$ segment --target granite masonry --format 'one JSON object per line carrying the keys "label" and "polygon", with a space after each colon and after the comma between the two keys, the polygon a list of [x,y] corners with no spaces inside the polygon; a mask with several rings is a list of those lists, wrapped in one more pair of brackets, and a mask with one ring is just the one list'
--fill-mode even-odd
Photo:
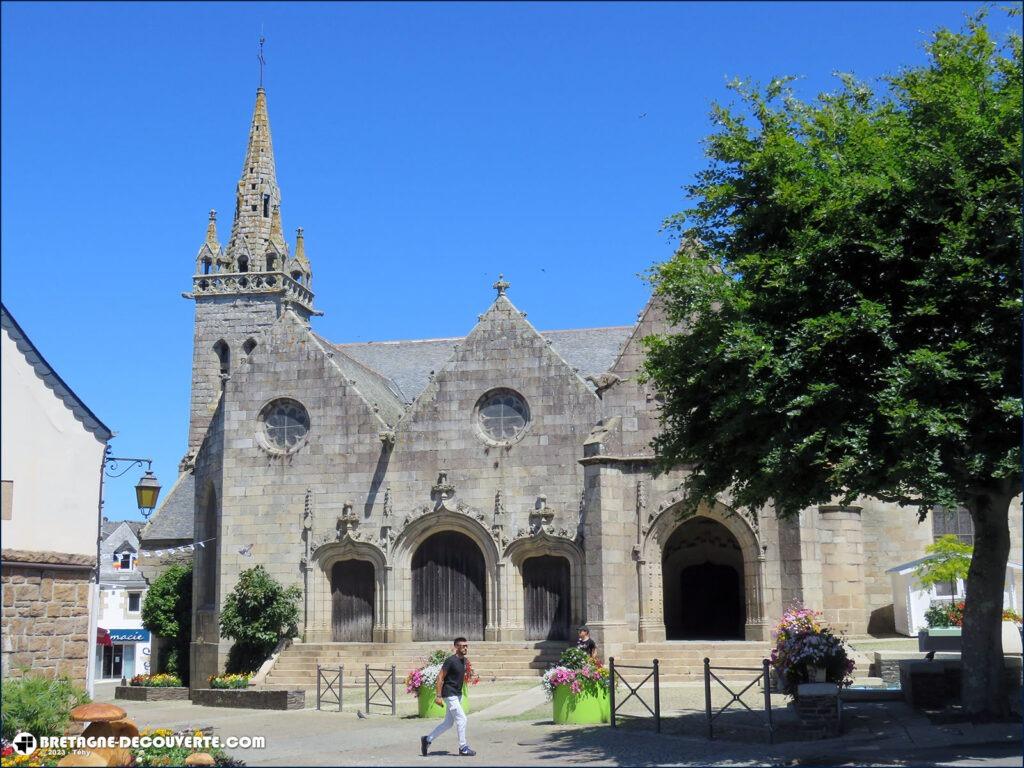
{"label": "granite masonry", "polygon": [[[312,272],[299,229],[293,256],[284,240],[265,92],[259,89],[238,191],[231,238],[222,249],[211,212],[188,298],[196,303],[189,444],[180,479],[142,536],[163,542],[196,541],[192,673],[195,681],[222,670],[229,646],[217,633],[220,607],[242,570],[261,563],[277,580],[302,588],[301,638],[310,643],[450,640],[453,632],[489,642],[567,639],[586,621],[607,657],[623,644],[694,638],[770,640],[771,624],[792,599],[823,610],[838,628],[855,634],[893,626],[886,567],[921,555],[933,536],[928,523],[917,524],[917,511],[863,498],[850,507],[822,506],[780,522],[771,510],[736,509],[724,495],[685,518],[680,512],[686,470],[655,473],[650,444],[658,429],[658,394],[639,378],[646,335],[671,331],[657,299],[647,303],[634,326],[539,332],[509,298],[510,284],[499,276],[492,301],[463,338],[336,344],[316,334]],[[1020,530],[1020,504],[1013,509],[1015,530]]]}

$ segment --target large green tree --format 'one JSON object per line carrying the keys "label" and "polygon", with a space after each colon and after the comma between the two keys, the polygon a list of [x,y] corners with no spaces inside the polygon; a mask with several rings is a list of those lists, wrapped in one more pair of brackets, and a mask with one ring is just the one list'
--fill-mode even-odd
{"label": "large green tree", "polygon": [[663,432],[654,444],[663,468],[691,464],[689,504],[728,490],[738,505],[771,506],[783,517],[815,504],[867,495],[920,509],[922,520],[934,505],[969,508],[975,527],[975,555],[970,566],[963,637],[963,703],[975,715],[1005,711],[1000,635],[1002,588],[1009,549],[1008,507],[1021,490],[1021,100],[1021,36],[993,39],[983,14],[970,18],[962,31],[937,30],[927,44],[927,62],[885,78],[877,92],[850,76],[840,75],[836,90],[807,103],[795,97],[786,78],[762,87],[735,83],[736,104],[712,108],[716,130],[705,141],[710,163],[687,189],[694,206],[667,221],[688,246],[654,272],[655,287],[681,332],[650,338],[648,372],[664,398]]}

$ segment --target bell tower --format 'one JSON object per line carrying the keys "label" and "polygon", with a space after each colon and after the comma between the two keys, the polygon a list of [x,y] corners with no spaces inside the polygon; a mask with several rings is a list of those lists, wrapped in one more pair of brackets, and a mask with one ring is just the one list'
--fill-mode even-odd
{"label": "bell tower", "polygon": [[281,219],[281,197],[277,179],[265,90],[262,86],[257,89],[244,164],[236,188],[234,217],[227,246],[223,249],[218,240],[216,214],[211,209],[205,238],[196,257],[192,291],[182,295],[195,301],[195,325],[188,452],[182,462],[182,470],[191,464],[218,404],[224,384],[230,377],[234,366],[258,349],[260,332],[274,322],[288,307],[305,320],[320,313],[313,308],[312,271],[305,252],[303,229],[297,229],[294,257],[283,235]]}

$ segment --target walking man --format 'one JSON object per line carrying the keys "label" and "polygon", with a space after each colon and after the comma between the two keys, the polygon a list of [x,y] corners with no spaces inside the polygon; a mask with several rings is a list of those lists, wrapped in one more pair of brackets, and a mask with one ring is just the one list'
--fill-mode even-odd
{"label": "walking man", "polygon": [[445,661],[438,675],[435,685],[436,696],[435,703],[446,708],[445,719],[429,735],[421,737],[421,751],[423,756],[427,756],[431,743],[454,724],[457,730],[460,756],[475,756],[476,752],[467,745],[466,730],[467,718],[461,706],[462,689],[466,674],[468,643],[465,637],[458,637],[453,642],[455,653]]}

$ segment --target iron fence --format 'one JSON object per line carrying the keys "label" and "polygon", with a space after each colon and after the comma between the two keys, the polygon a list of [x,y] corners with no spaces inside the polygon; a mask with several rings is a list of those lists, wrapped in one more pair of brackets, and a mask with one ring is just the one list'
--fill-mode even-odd
{"label": "iron fence", "polygon": [[[391,715],[396,715],[396,668],[393,664],[390,669],[384,668],[372,669],[369,665],[365,665],[365,708],[367,714],[371,714],[371,706],[391,708]],[[385,688],[390,684],[390,695]],[[371,694],[371,682],[375,686]],[[384,701],[376,700],[380,696]],[[384,675],[379,680],[377,675]]]}
{"label": "iron fence", "polygon": [[[344,665],[337,666],[336,673],[334,667],[326,668],[317,663],[317,688],[316,709],[321,710],[323,704],[331,705],[336,704],[339,712],[342,711],[343,693]],[[333,694],[333,699],[325,698],[331,694]]]}
{"label": "iron fence", "polygon": [[[654,718],[656,732],[661,733],[660,691],[659,674],[659,660],[655,658],[650,666],[616,664],[613,656],[609,659],[610,705],[610,723],[612,727],[617,727],[617,711],[634,696],[647,710]],[[637,670],[648,673],[639,683],[634,686],[618,671],[622,669]],[[653,709],[640,693],[645,684],[653,680]],[[619,702],[616,698],[616,681],[620,681],[629,690],[629,694]]]}
{"label": "iron fence", "polygon": [[[760,681],[763,689],[765,719],[763,723],[768,733],[769,743],[774,743],[774,726],[772,717],[770,663],[767,659],[762,660],[762,668],[744,667],[711,666],[710,658],[704,658],[704,675],[706,714],[709,739],[714,739],[713,721],[733,705],[738,703],[751,713],[757,714],[741,697]],[[757,676],[737,693],[715,673],[716,670],[720,672],[757,672]],[[712,678],[731,696],[729,701],[717,711],[713,712],[712,699]]]}

